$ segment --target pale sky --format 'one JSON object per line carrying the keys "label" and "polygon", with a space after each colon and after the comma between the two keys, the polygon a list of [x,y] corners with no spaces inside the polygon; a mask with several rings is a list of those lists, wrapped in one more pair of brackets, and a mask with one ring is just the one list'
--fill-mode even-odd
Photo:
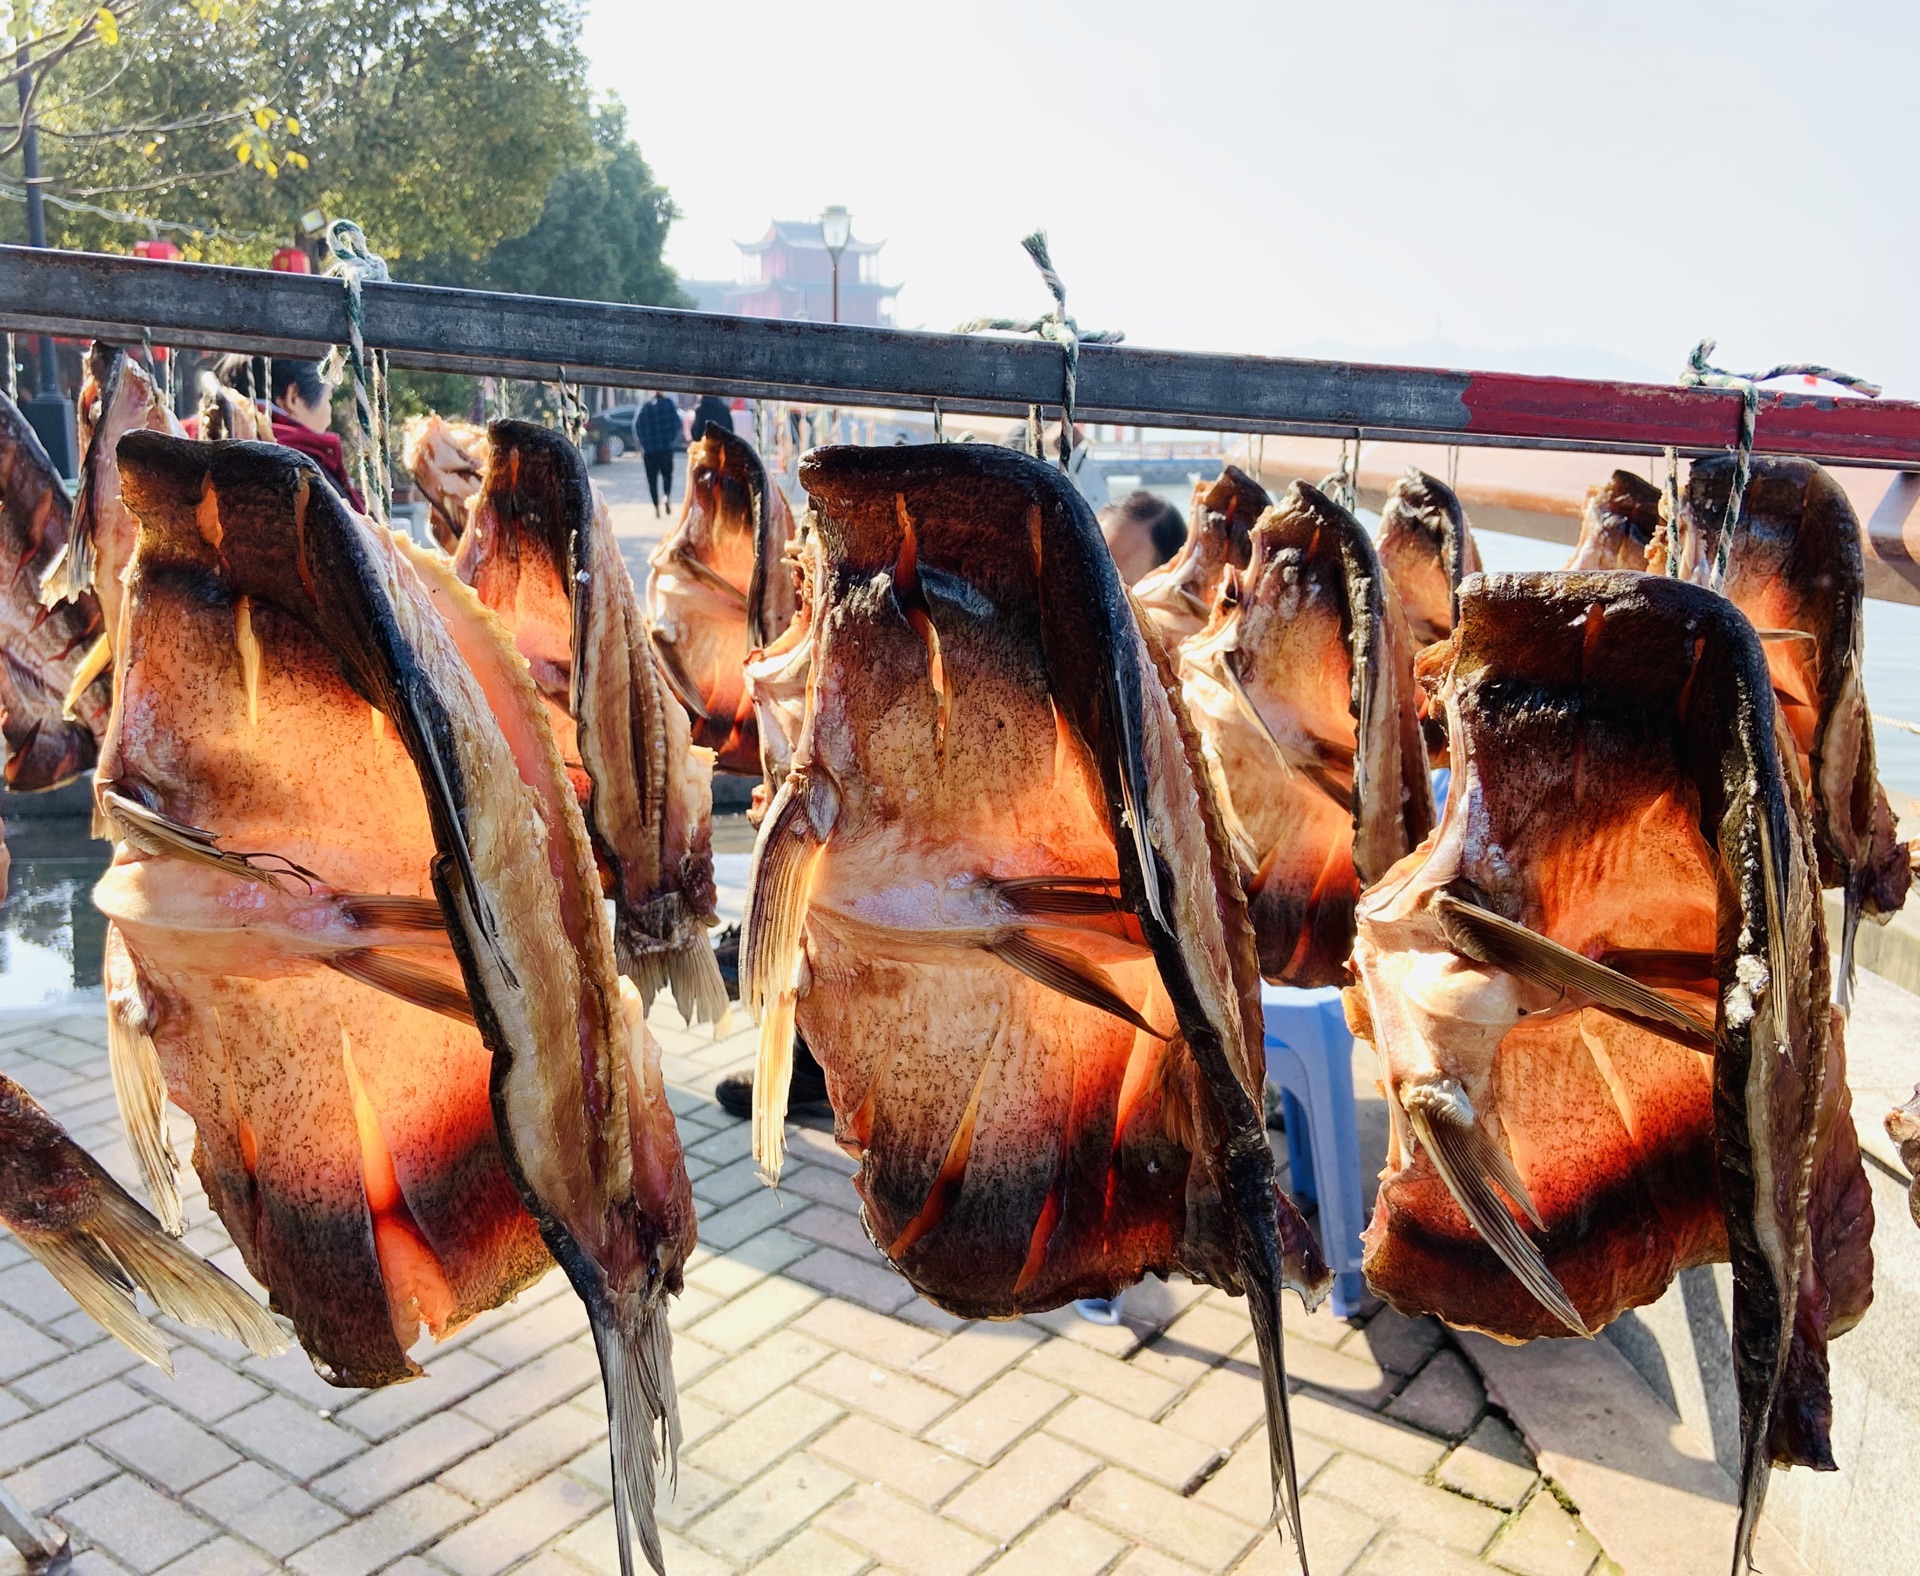
{"label": "pale sky", "polygon": [[1438,335],[1478,366],[1671,378],[1698,337],[1718,337],[1720,365],[1741,371],[1782,360],[1818,360],[1920,398],[1920,316],[1914,312],[1920,5],[1607,0],[1582,6],[1522,0],[1013,3],[644,3],[592,0],[586,40],[598,85],[621,94],[640,147],[683,211],[667,255],[683,275],[733,278],[739,241],[838,201],[852,209],[857,236],[884,241],[882,277],[901,284],[899,323],[945,329],[973,315],[1038,313],[1047,299],[1017,240],[1043,225],[1082,327],[1117,327],[1135,344],[1250,352],[1411,356]]}

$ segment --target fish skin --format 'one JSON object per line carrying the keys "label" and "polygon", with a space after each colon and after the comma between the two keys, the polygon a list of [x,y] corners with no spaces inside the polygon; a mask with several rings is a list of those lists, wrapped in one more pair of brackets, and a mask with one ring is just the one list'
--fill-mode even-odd
{"label": "fish skin", "polygon": [[487,450],[487,429],[470,422],[447,419],[435,411],[408,417],[403,425],[402,460],[430,507],[429,526],[436,544],[450,554],[454,553],[467,525],[470,501],[479,491]]}
{"label": "fish skin", "polygon": [[790,543],[783,561],[791,572],[796,612],[786,630],[765,647],[752,651],[745,666],[746,685],[755,710],[762,775],[747,814],[752,825],[759,826],[791,769],[793,753],[803,723],[811,672],[813,588],[819,577],[817,549],[805,525]]}
{"label": "fish skin", "polygon": [[[1756,457],[1730,556],[1723,591],[1759,630],[1802,630],[1811,640],[1768,640],[1766,650],[1774,687],[1803,774],[1811,789],[1821,885],[1842,891],[1848,911],[1840,946],[1845,980],[1852,978],[1853,930],[1860,915],[1882,924],[1906,902],[1912,863],[1877,775],[1874,737],[1864,685],[1864,560],[1858,521],[1844,491],[1827,471],[1805,460]],[[1681,508],[1686,534],[1680,566],[1682,576],[1704,584],[1717,551],[1732,475],[1732,457],[1716,456],[1693,463]]]}
{"label": "fish skin", "polygon": [[1346,983],[1359,893],[1427,835],[1434,822],[1433,798],[1415,702],[1411,639],[1395,590],[1362,526],[1316,488],[1297,482],[1254,526],[1246,574],[1229,573],[1208,627],[1182,645],[1178,658],[1185,706],[1202,740],[1207,768],[1233,840],[1264,977],[1277,983],[1307,987]]}
{"label": "fish skin", "polygon": [[1195,482],[1187,539],[1171,560],[1136,583],[1131,594],[1170,652],[1205,626],[1229,566],[1243,571],[1250,561],[1252,527],[1272,500],[1263,487],[1244,471],[1228,463],[1217,478]]}
{"label": "fish skin", "polygon": [[1383,505],[1377,546],[1379,562],[1396,590],[1414,641],[1422,647],[1446,638],[1454,625],[1460,581],[1483,568],[1464,508],[1448,484],[1416,467],[1410,467],[1392,486]]}
{"label": "fish skin", "polygon": [[1570,570],[1645,570],[1661,526],[1662,490],[1636,473],[1615,469],[1606,481],[1589,488],[1583,505],[1579,537],[1573,554],[1565,567]]}
{"label": "fish skin", "polygon": [[[197,1121],[195,1166],[250,1269],[293,1323],[317,1368],[338,1384],[381,1385],[421,1371],[407,1353],[423,1321],[439,1335],[528,1285],[551,1261],[506,1169],[487,1093],[492,1060],[476,1028],[385,994],[326,965],[346,952],[375,944],[459,980],[447,935],[363,928],[342,912],[342,894],[366,891],[432,901],[433,834],[418,771],[393,734],[374,735],[369,698],[345,676],[317,616],[278,587],[243,593],[272,555],[297,582],[300,550],[282,527],[287,510],[247,483],[249,456],[228,444],[148,453],[126,439],[125,491],[141,522],[128,588],[126,648],[115,661],[120,704],[104,751],[102,785],[190,825],[216,829],[229,849],[267,850],[332,881],[314,890],[145,855],[122,834],[95,901],[109,917],[109,1015],[132,1036],[151,1039],[162,1085]],[[451,1288],[444,1309],[413,1308],[399,1280],[384,1275],[342,1037],[379,1117],[407,1211]],[[250,723],[236,646],[234,604],[246,593],[262,655],[257,723]],[[204,537],[199,515],[211,495],[223,526],[218,550]],[[130,1133],[148,1131],[121,1090]],[[149,1188],[160,1205],[168,1181],[149,1170]],[[276,479],[296,473],[259,459]]]}
{"label": "fish skin", "polygon": [[795,528],[785,496],[747,440],[711,425],[688,447],[687,480],[680,519],[651,556],[647,603],[652,637],[662,670],[691,716],[694,742],[714,751],[719,770],[750,775],[761,772],[757,727],[742,668],[753,650],[767,646],[793,621],[793,585],[780,560]]}
{"label": "fish skin", "polygon": [[76,601],[90,591],[98,600],[109,643],[118,637],[126,568],[132,553],[137,526],[123,501],[116,458],[119,441],[130,431],[147,430],[180,435],[183,430],[168,408],[162,391],[129,351],[97,340],[89,349],[87,378],[79,404],[85,413],[80,485],[74,504],[73,546],[65,559],[65,598]]}
{"label": "fish skin", "polygon": [[1889,1111],[1883,1120],[1885,1130],[1899,1149],[1901,1160],[1913,1180],[1909,1183],[1909,1208],[1916,1225],[1920,1227],[1920,1086],[1916,1086],[1914,1096],[1904,1104]]}
{"label": "fish skin", "polygon": [[239,1285],[161,1230],[157,1222],[18,1084],[0,1074],[0,1223],[59,1280],[95,1321],[143,1359],[172,1375],[167,1340],[135,1306],[134,1290],[145,1290],[162,1313],[238,1341],[260,1356],[276,1356],[288,1343],[276,1323]]}
{"label": "fish skin", "polygon": [[[1184,1272],[1251,1297],[1282,1502],[1294,1505],[1276,1298],[1283,1283],[1317,1299],[1328,1279],[1303,1223],[1276,1186],[1259,1108],[1264,1058],[1257,969],[1241,897],[1168,662],[1124,592],[1089,508],[1052,467],[986,444],[893,449],[817,448],[802,461],[819,551],[811,695],[791,771],[760,834],[742,943],[742,996],[774,1030],[760,1067],[794,1021],[824,1068],[839,1142],[861,1162],[855,1178],[868,1232],[918,1291],[963,1317],[1003,1317],[1112,1293],[1150,1273]],[[1151,1034],[1039,978],[989,944],[1010,929],[1041,943],[1041,973],[1090,975],[1156,1026]],[[951,694],[944,745],[936,749],[935,648]],[[938,648],[902,607],[902,581],[918,584]],[[1057,883],[1046,903],[1018,883],[1037,876]],[[756,1076],[756,1100],[775,1101],[766,1076]],[[798,946],[789,969],[778,936]]]}
{"label": "fish skin", "polygon": [[70,720],[63,713],[65,698],[80,665],[102,632],[101,607],[90,591],[76,604],[44,605],[41,585],[71,546],[72,509],[60,476],[19,408],[0,391],[0,737],[4,737],[4,782],[9,791],[24,792],[55,788],[93,767],[110,708],[111,686],[104,674],[85,689]]}
{"label": "fish skin", "polygon": [[[1734,1269],[1733,1355],[1742,1429],[1741,1514],[1734,1568],[1743,1570],[1772,1463],[1828,1466],[1825,1342],[1855,1322],[1871,1294],[1870,1201],[1846,1109],[1843,1045],[1834,1035],[1808,809],[1771,706],[1766,654],[1752,628],[1727,602],[1691,584],[1641,573],[1490,574],[1462,588],[1462,618],[1437,673],[1459,766],[1439,831],[1362,900],[1349,1021],[1383,1056],[1395,1125],[1373,1220],[1364,1238],[1368,1282],[1390,1302],[1511,1340],[1566,1333],[1474,1232],[1408,1127],[1409,1094],[1451,1079],[1485,1129],[1510,1153],[1545,1227],[1532,1233],[1541,1257],[1590,1330],[1658,1295],[1681,1268],[1731,1257]],[[1462,893],[1589,957],[1632,956],[1631,948],[1712,958],[1691,990],[1668,982],[1667,999],[1714,1016],[1712,1057],[1454,952],[1436,911],[1444,893]]]}
{"label": "fish skin", "polygon": [[[619,978],[589,839],[530,675],[499,621],[455,578],[446,559],[352,515],[308,458],[267,444],[193,445],[141,433],[122,445],[122,469],[143,529],[196,567],[202,589],[210,572],[303,631],[331,677],[380,711],[417,772],[433,842],[432,883],[485,1050],[494,1133],[518,1196],[587,1309],[608,1395],[621,1562],[631,1569],[630,1533],[657,1570],[663,1562],[654,1514],[656,1431],[673,1450],[679,1434],[664,1300],[679,1289],[695,1230],[690,1183],[637,991]],[[227,523],[217,563],[193,522],[209,484]]]}
{"label": "fish skin", "polygon": [[583,813],[615,917],[615,956],[648,1005],[661,986],[670,986],[687,1021],[718,1022],[727,1010],[727,996],[705,932],[717,921],[711,842],[711,752],[691,744],[688,720],[655,668],[642,614],[607,513],[577,448],[558,433],[525,422],[501,420],[488,427],[484,471],[454,561],[454,571],[504,623],[527,659]]}

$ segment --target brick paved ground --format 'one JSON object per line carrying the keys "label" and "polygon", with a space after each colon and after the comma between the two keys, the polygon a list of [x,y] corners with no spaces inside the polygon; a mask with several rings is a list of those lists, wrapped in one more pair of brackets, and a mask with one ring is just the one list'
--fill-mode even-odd
{"label": "brick paved ground", "polygon": [[[701,1209],[702,1245],[674,1321],[686,1438],[676,1495],[663,1510],[673,1576],[761,1573],[1043,1576],[1292,1571],[1292,1557],[1262,1525],[1268,1505],[1260,1404],[1248,1322],[1240,1303],[1197,1287],[1152,1285],[1129,1295],[1125,1325],[1099,1329],[1068,1313],[1008,1324],[960,1324],[913,1296],[863,1238],[846,1161],[821,1131],[798,1127],[780,1191],[756,1181],[745,1126],[726,1120],[703,1091],[748,1053],[744,1030],[717,1044],[655,1012]],[[583,1315],[558,1273],[424,1356],[428,1378],[381,1392],[338,1391],[318,1381],[299,1351],[262,1362],[199,1332],[177,1331],[173,1382],[103,1336],[16,1244],[0,1235],[0,1475],[17,1496],[71,1530],[83,1575],[290,1572],[303,1576],[485,1576],[508,1570],[563,1576],[615,1571],[602,1402]],[[1447,1576],[1491,1569],[1541,1576],[1611,1570],[1436,1327],[1384,1312],[1346,1324],[1289,1303],[1288,1351],[1310,1547],[1319,1576]],[[108,1078],[100,1017],[0,1019],[0,1068],[23,1083],[122,1178],[132,1175]],[[190,1242],[241,1277],[239,1260],[197,1191],[189,1197]]]}

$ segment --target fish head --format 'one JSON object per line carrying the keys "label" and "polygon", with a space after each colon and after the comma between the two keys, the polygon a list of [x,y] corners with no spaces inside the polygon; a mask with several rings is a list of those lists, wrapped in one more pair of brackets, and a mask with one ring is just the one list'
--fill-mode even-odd
{"label": "fish head", "polygon": [[1641,570],[1647,567],[1649,552],[1662,524],[1662,491],[1648,480],[1628,471],[1616,469],[1606,481],[1588,489],[1583,506],[1579,539],[1567,568],[1575,570]]}
{"label": "fish head", "polygon": [[1424,645],[1445,637],[1452,627],[1455,597],[1460,579],[1481,569],[1479,557],[1459,498],[1442,480],[1411,466],[1392,486],[1383,505],[1378,540],[1378,557],[1393,583],[1416,640]]}

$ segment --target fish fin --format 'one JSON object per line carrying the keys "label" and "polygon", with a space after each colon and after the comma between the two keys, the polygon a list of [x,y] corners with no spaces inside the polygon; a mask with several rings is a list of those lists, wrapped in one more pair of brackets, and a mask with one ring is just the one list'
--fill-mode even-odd
{"label": "fish fin", "polygon": [[1817,639],[1811,632],[1788,628],[1786,629],[1758,629],[1754,632],[1764,642],[1789,642],[1800,641],[1812,643]]}
{"label": "fish fin", "polygon": [[[1402,1103],[1418,1141],[1431,1156],[1444,1184],[1474,1229],[1532,1296],[1574,1333],[1585,1337],[1592,1333],[1531,1240],[1523,1233],[1493,1186],[1506,1187],[1506,1177],[1516,1176],[1511,1161],[1478,1123],[1463,1096],[1420,1098],[1427,1090],[1417,1089]],[[1523,1186],[1514,1202],[1527,1199]],[[1521,1206],[1533,1215],[1530,1198]]]}
{"label": "fish fin", "polygon": [[672,555],[673,564],[721,595],[732,604],[744,611],[749,605],[747,594],[693,554],[690,550],[683,547]]}
{"label": "fish fin", "polygon": [[391,954],[374,948],[357,948],[337,953],[325,959],[329,967],[351,978],[411,1004],[470,1025],[476,1023],[471,1001],[460,979],[415,966]]}
{"label": "fish fin", "polygon": [[58,1232],[20,1234],[17,1239],[42,1264],[94,1322],[144,1360],[171,1376],[174,1372],[166,1340],[138,1308],[133,1279],[85,1225]]}
{"label": "fish fin", "polygon": [[1121,996],[1106,971],[1069,948],[1054,946],[1026,931],[1014,930],[982,943],[983,949],[1024,975],[1053,991],[1109,1014],[1164,1042],[1171,1036],[1155,1027]]}
{"label": "fish fin", "polygon": [[109,637],[102,633],[81,661],[63,698],[61,715],[65,721],[78,721],[77,708],[87,689],[112,666],[113,654]]}
{"label": "fish fin", "polygon": [[1442,891],[1435,896],[1433,906],[1451,946],[1470,960],[1501,969],[1545,987],[1577,992],[1604,1010],[1691,1049],[1711,1053],[1717,1044],[1710,1028],[1645,984],[1479,906]]}
{"label": "fish fin", "polygon": [[390,894],[344,893],[338,899],[341,909],[352,923],[361,928],[445,933],[445,917],[436,898]]}
{"label": "fish fin", "polygon": [[[661,930],[682,936],[678,941],[664,942],[646,925],[635,925],[624,911],[616,919],[616,953],[621,972],[633,982],[647,1008],[663,988],[670,990],[683,1019],[688,1025],[705,1022],[721,1025],[730,1011],[730,999],[704,926],[687,923],[688,911],[679,893],[670,893],[646,907],[645,912],[667,915]],[[672,904],[670,915],[662,906]]]}
{"label": "fish fin", "polygon": [[752,859],[740,950],[741,1003],[760,1024],[754,1091],[753,1154],[768,1182],[777,1181],[784,1158],[784,1118],[791,1073],[798,968],[804,958],[803,937],[809,894],[823,843],[815,836],[804,798],[805,779],[796,770],[781,787],[758,838]]}
{"label": "fish fin", "polygon": [[66,565],[71,553],[71,537],[68,542],[62,544],[41,575],[37,589],[37,599],[42,607],[50,609],[66,602]]}
{"label": "fish fin", "polygon": [[[107,998],[107,1035],[110,1072],[123,1124],[161,1228],[176,1238],[184,1232],[184,1218],[177,1178],[177,1162],[166,1131],[166,1084],[149,1026],[148,1013],[129,959],[126,980],[112,979]],[[109,946],[125,950],[116,930],[110,930]],[[110,959],[110,975],[116,972]]]}
{"label": "fish fin", "polygon": [[1001,879],[994,883],[996,891],[1009,908],[1022,915],[1036,917],[1097,917],[1125,913],[1125,908],[1116,878],[1065,876],[1037,876]]}
{"label": "fish fin", "polygon": [[713,714],[700,694],[699,688],[686,672],[681,657],[670,641],[655,627],[650,630],[650,644],[657,668],[670,691],[689,713],[694,723],[711,723],[714,719]]}
{"label": "fish fin", "polygon": [[1856,941],[1862,910],[1861,894],[1856,881],[1844,889],[1839,956],[1839,976],[1836,984],[1835,1001],[1843,1016],[1850,1017],[1856,985]]}
{"label": "fish fin", "polygon": [[[141,852],[177,858],[285,891],[285,878],[291,876],[311,888],[321,883],[317,874],[277,855],[226,851],[219,847],[214,834],[162,814],[105,786],[98,791],[97,804],[125,839]],[[280,859],[285,869],[271,869],[257,862],[267,858]]]}
{"label": "fish fin", "polygon": [[273,1356],[288,1349],[288,1338],[273,1316],[239,1285],[186,1246],[159,1231],[153,1217],[103,1172],[104,1200],[93,1227],[108,1248],[164,1315],[232,1339],[261,1357]]}
{"label": "fish fin", "polygon": [[681,1430],[667,1310],[663,1298],[646,1304],[637,1297],[607,1303],[605,1297],[585,1299],[601,1371],[608,1412],[617,1546],[622,1576],[633,1576],[632,1547],[636,1537],[651,1568],[664,1576],[665,1566],[656,1512],[658,1470],[663,1452],[675,1479]]}

